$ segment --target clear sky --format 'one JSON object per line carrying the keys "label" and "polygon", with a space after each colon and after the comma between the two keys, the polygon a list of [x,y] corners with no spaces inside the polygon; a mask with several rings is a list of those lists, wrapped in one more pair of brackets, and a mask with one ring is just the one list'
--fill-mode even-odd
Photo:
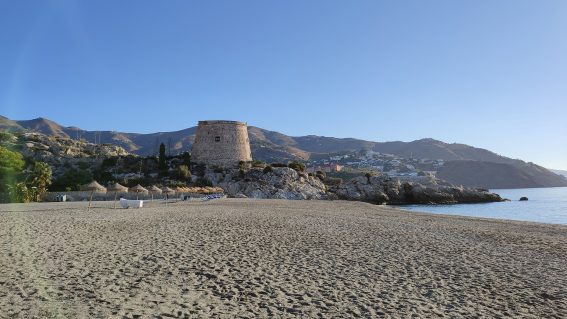
{"label": "clear sky", "polygon": [[70,1],[17,0],[0,2],[0,114],[13,119],[28,119],[43,116],[69,126],[73,125],[92,130],[114,130],[134,132],[170,131],[189,127],[204,119],[232,119],[295,136],[311,134],[382,141],[399,140],[407,141],[427,137],[486,148],[503,155],[535,162],[551,168],[567,169],[567,0],[516,0],[346,1],[316,0],[256,1]]}

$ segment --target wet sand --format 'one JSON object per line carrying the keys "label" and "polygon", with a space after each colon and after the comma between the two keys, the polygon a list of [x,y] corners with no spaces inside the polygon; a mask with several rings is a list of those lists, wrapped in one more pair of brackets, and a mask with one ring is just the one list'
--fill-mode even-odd
{"label": "wet sand", "polygon": [[483,219],[404,212],[394,208],[351,202],[222,199],[208,202],[186,202],[165,206],[158,204],[138,210],[109,209],[110,203],[96,202],[92,211],[87,213],[85,203],[53,203],[0,205],[0,318],[52,317],[89,318],[97,317],[140,318],[245,318],[268,317],[331,318],[335,317],[440,318],[567,318],[567,226]]}

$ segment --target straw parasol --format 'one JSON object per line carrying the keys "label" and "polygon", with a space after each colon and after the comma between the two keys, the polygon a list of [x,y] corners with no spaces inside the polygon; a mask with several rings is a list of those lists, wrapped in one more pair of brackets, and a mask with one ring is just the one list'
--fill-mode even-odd
{"label": "straw parasol", "polygon": [[88,211],[90,211],[93,194],[94,192],[105,193],[107,192],[107,189],[101,185],[97,182],[93,180],[92,182],[82,186],[80,190],[87,191],[91,191],[89,202]]}
{"label": "straw parasol", "polygon": [[146,193],[149,191],[143,187],[139,184],[135,186],[130,188],[129,191],[133,193],[137,193],[136,194],[138,200],[138,194],[141,193]]}
{"label": "straw parasol", "polygon": [[167,195],[172,194],[174,194],[176,191],[175,190],[168,187],[166,187],[162,189],[163,193]]}
{"label": "straw parasol", "polygon": [[162,193],[162,189],[158,188],[158,187],[154,185],[148,188],[149,193],[152,195],[152,200],[153,202],[153,197],[155,193],[157,195]]}
{"label": "straw parasol", "polygon": [[128,192],[128,188],[118,183],[116,183],[109,185],[108,190],[108,191],[113,192],[115,193],[114,200],[114,204],[113,208],[116,209],[116,203],[117,193],[124,193]]}
{"label": "straw parasol", "polygon": [[167,205],[168,196],[171,194],[175,194],[176,191],[175,190],[168,187],[166,187],[162,189],[163,193],[166,194],[166,207]]}

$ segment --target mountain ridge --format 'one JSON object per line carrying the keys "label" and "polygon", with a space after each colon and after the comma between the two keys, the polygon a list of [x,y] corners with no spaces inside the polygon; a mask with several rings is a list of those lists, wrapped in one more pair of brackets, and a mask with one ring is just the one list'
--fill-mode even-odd
{"label": "mountain ridge", "polygon": [[[535,164],[503,156],[488,150],[458,143],[451,144],[430,138],[426,138],[408,142],[397,141],[385,142],[376,142],[353,138],[339,138],[313,135],[299,136],[291,136],[249,125],[248,129],[253,158],[269,162],[291,160],[307,160],[314,156],[366,149],[405,158],[430,159],[439,159],[450,162],[458,162],[439,173],[448,180],[465,186],[500,187],[538,187],[567,186],[567,179]],[[132,153],[144,156],[158,154],[159,143],[164,143],[169,151],[174,154],[190,150],[195,137],[196,126],[175,131],[150,133],[130,133],[115,131],[87,131],[74,126],[66,127],[46,118],[38,118],[30,120],[11,120],[1,115],[0,120],[0,128],[11,131],[26,130],[55,136],[82,139],[92,143],[117,145]],[[491,178],[492,174],[484,174],[484,172],[499,172],[498,168],[510,173],[508,183],[506,175],[501,175],[497,178]],[[484,163],[475,166],[479,171],[472,171],[463,163],[468,161]],[[485,176],[481,179],[468,178],[475,174]],[[496,166],[496,164],[508,165],[513,167]]]}

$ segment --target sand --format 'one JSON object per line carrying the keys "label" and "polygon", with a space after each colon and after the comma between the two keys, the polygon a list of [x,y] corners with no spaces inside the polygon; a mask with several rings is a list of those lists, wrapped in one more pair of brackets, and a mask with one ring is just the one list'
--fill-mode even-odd
{"label": "sand", "polygon": [[167,207],[158,204],[139,210],[112,210],[109,203],[97,202],[92,212],[86,213],[86,203],[50,203],[19,205],[0,205],[0,317],[36,318],[55,317],[88,318],[98,317],[155,318],[235,318],[278,317],[322,318],[357,317],[416,318],[567,318],[567,226],[412,213],[392,208],[352,202],[257,200],[222,200],[178,203]]}

